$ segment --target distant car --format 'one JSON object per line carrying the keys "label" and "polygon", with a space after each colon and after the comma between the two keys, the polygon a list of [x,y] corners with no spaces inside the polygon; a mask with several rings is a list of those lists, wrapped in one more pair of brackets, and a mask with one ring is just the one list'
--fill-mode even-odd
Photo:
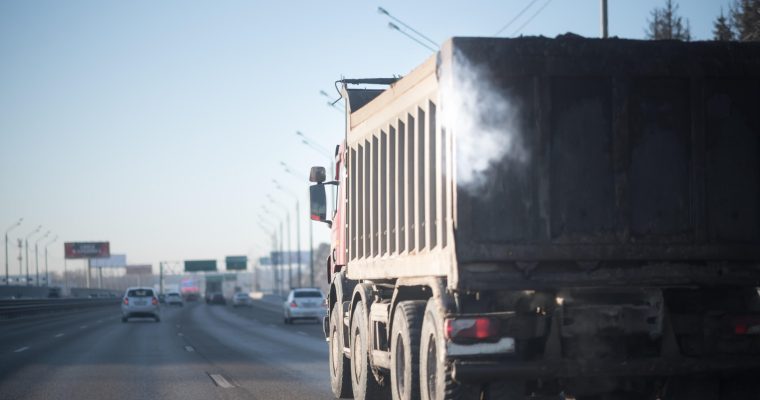
{"label": "distant car", "polygon": [[157,295],[152,288],[144,287],[132,287],[127,289],[123,298],[121,307],[122,313],[122,322],[127,322],[129,318],[136,317],[149,318],[153,318],[156,322],[160,322],[159,311],[159,303]]}
{"label": "distant car", "polygon": [[210,293],[206,296],[206,300],[207,304],[217,304],[226,305],[226,300],[221,292],[212,292],[214,293]]}
{"label": "distant car", "polygon": [[166,293],[165,299],[167,305],[175,305],[182,306],[184,305],[184,301],[180,293],[175,292],[171,292],[167,294]]}
{"label": "distant car", "polygon": [[285,324],[290,324],[297,319],[313,319],[320,321],[325,315],[324,301],[325,297],[319,288],[300,288],[291,290],[286,300],[283,305],[283,316]]}
{"label": "distant car", "polygon": [[199,295],[196,293],[185,293],[184,298],[184,300],[188,302],[192,301],[196,301],[199,299]]}
{"label": "distant car", "polygon": [[233,307],[243,306],[247,306],[248,307],[252,306],[252,302],[250,297],[248,293],[241,292],[237,292],[233,297],[232,302]]}

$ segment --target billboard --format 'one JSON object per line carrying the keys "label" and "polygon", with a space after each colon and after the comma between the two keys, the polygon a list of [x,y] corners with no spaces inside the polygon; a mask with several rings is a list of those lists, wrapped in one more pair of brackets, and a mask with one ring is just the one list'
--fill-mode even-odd
{"label": "billboard", "polygon": [[64,242],[65,254],[65,259],[77,259],[100,258],[106,258],[110,257],[110,246],[109,242]]}
{"label": "billboard", "polygon": [[216,260],[193,260],[189,261],[184,261],[184,268],[185,272],[190,272],[213,271],[217,271],[217,264]]}
{"label": "billboard", "polygon": [[100,268],[116,268],[125,267],[127,264],[126,255],[122,254],[113,254],[107,258],[100,258],[94,259],[90,262],[91,267]]}
{"label": "billboard", "polygon": [[225,260],[226,264],[226,270],[230,271],[237,270],[241,270],[245,271],[247,268],[247,261],[248,261],[246,256],[227,256]]}
{"label": "billboard", "polygon": [[193,278],[182,278],[180,286],[180,289],[181,293],[195,293],[199,292],[198,282]]}
{"label": "billboard", "polygon": [[152,265],[148,264],[141,265],[129,265],[125,266],[126,275],[148,275],[152,274]]}

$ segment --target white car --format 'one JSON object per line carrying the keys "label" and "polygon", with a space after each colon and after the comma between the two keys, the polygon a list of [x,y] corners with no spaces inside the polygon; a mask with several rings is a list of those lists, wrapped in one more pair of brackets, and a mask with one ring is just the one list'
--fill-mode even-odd
{"label": "white car", "polygon": [[232,299],[232,303],[233,307],[244,306],[248,307],[252,306],[252,302],[250,297],[248,293],[238,292],[239,293],[235,293]]}
{"label": "white car", "polygon": [[324,303],[325,297],[319,288],[300,288],[291,290],[286,300],[283,305],[283,316],[285,324],[290,324],[297,319],[314,319],[320,322],[326,314],[326,311]]}
{"label": "white car", "polygon": [[182,297],[180,293],[174,292],[168,292],[165,298],[165,301],[167,305],[174,305],[183,306],[184,302]]}
{"label": "white car", "polygon": [[156,322],[160,322],[159,311],[159,301],[154,289],[147,287],[132,287],[127,289],[123,298],[121,307],[122,313],[122,322],[127,322],[129,318],[136,317],[149,318],[153,318]]}

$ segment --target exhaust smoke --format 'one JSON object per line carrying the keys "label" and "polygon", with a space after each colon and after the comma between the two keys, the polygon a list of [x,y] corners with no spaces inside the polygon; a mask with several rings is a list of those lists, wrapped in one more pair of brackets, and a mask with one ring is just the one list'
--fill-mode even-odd
{"label": "exhaust smoke", "polygon": [[455,171],[457,184],[471,191],[481,189],[487,182],[485,172],[496,164],[506,160],[510,166],[516,163],[523,164],[528,161],[528,154],[523,144],[519,129],[519,105],[510,99],[508,94],[494,85],[494,80],[489,70],[484,67],[472,64],[460,51],[454,51],[451,71],[438,71],[443,80],[440,93],[440,103],[442,107],[442,122],[445,129],[454,136]]}

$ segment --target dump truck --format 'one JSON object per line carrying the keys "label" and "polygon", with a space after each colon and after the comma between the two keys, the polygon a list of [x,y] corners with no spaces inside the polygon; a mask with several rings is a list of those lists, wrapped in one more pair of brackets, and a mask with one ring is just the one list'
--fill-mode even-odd
{"label": "dump truck", "polygon": [[[311,218],[331,226],[331,255],[325,262],[330,281],[328,317],[324,320],[332,391],[337,398],[430,399],[741,399],[758,398],[760,369],[760,63],[759,43],[651,41],[583,38],[570,34],[552,38],[451,38],[431,58],[402,78],[340,80],[339,87],[346,106],[346,138],[336,146],[334,176],[326,176],[324,167],[311,168]],[[337,192],[333,215],[327,215],[326,188]]]}

